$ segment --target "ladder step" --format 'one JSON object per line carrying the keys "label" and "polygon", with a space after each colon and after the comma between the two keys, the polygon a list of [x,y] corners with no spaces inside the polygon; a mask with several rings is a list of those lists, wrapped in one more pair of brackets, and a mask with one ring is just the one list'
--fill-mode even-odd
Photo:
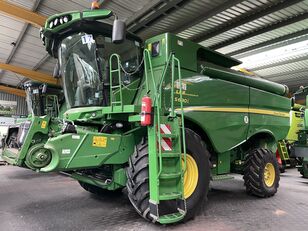
{"label": "ladder step", "polygon": [[168,224],[177,222],[183,219],[185,215],[186,215],[184,211],[182,212],[181,212],[169,214],[164,215],[159,217],[159,220],[158,218],[159,223],[164,224]]}
{"label": "ladder step", "polygon": [[181,172],[177,173],[163,173],[160,175],[160,179],[172,179],[176,178],[181,177]]}
{"label": "ladder step", "polygon": [[121,69],[114,69],[116,70],[112,70],[109,72],[113,73],[117,72]]}
{"label": "ladder step", "polygon": [[169,138],[174,139],[180,137],[178,135],[174,134],[161,134],[161,137],[164,138]]}
{"label": "ladder step", "polygon": [[182,193],[176,192],[173,192],[169,193],[164,193],[159,195],[159,199],[162,200],[168,200],[181,199],[182,197]]}
{"label": "ladder step", "polygon": [[171,158],[178,157],[178,158],[182,156],[182,153],[168,152],[163,152],[162,155],[163,158]]}
{"label": "ladder step", "polygon": [[120,85],[116,85],[118,86],[112,86],[111,88],[113,89],[120,88]]}
{"label": "ladder step", "polygon": [[212,176],[212,181],[216,181],[229,180],[234,179],[234,177],[230,175],[216,175]]}

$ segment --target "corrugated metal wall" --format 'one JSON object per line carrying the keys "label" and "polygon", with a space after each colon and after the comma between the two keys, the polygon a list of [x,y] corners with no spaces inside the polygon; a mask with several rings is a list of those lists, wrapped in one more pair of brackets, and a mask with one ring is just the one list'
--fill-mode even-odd
{"label": "corrugated metal wall", "polygon": [[17,110],[16,108],[17,114],[15,115],[26,115],[28,114],[27,110],[27,106],[26,101],[24,97],[21,97],[14,95],[1,92],[0,93],[0,100],[11,101],[16,101],[17,103]]}

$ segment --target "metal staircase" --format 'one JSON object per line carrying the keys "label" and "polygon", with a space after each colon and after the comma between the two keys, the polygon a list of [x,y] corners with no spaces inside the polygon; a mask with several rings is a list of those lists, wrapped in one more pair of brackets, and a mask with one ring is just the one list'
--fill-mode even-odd
{"label": "metal staircase", "polygon": [[[152,98],[154,115],[152,126],[148,126],[149,167],[150,213],[154,220],[164,224],[173,223],[182,220],[186,214],[186,202],[184,196],[184,175],[186,167],[186,152],[182,92],[181,68],[179,60],[171,53],[166,64],[160,81],[156,84],[157,76],[154,79],[154,74],[149,50],[145,49],[143,54],[144,56],[144,63],[146,93]],[[110,103],[111,111],[123,111],[126,105],[123,106],[122,87],[121,82],[121,66],[119,54],[112,54],[109,59],[110,67]],[[163,85],[165,81],[170,81],[170,104],[166,108],[162,104],[162,100],[165,95]],[[174,95],[175,81],[178,81],[179,88],[179,98],[180,106],[175,113],[174,100]],[[171,67],[171,79],[166,80],[167,72],[169,77]],[[114,85],[114,77],[118,81],[117,85]],[[163,204],[164,209],[161,208]]]}
{"label": "metal staircase", "polygon": [[291,165],[288,151],[286,145],[287,144],[283,141],[278,141],[278,145],[277,146],[280,157],[283,163],[286,167],[290,167]]}
{"label": "metal staircase", "polygon": [[[175,115],[174,100],[174,88],[175,76],[177,75],[180,86],[182,86],[181,77],[180,61],[176,58],[174,54],[170,54],[169,58],[156,92],[151,94],[154,104],[154,121],[153,126],[148,127],[149,157],[150,193],[150,213],[154,220],[162,224],[173,223],[183,219],[186,214],[186,202],[184,196],[184,175],[186,167],[186,152],[181,150],[186,150],[183,110],[180,110],[180,116]],[[163,83],[166,77],[167,69],[171,67],[171,82],[170,109],[166,110],[162,107]],[[144,53],[145,63],[146,81],[148,81],[148,70],[151,74],[152,82],[155,82],[153,74],[149,51],[145,49]],[[183,108],[182,101],[182,89],[180,89],[180,107]],[[168,207],[168,211],[161,211],[160,205],[165,204],[164,210]],[[150,89],[147,82],[147,89]],[[178,72],[175,71],[176,65]]]}

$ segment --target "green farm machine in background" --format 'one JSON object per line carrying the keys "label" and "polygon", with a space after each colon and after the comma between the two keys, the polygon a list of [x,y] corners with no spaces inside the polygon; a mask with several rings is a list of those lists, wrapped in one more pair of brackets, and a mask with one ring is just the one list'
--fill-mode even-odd
{"label": "green farm machine in background", "polygon": [[294,95],[294,99],[295,103],[299,104],[301,109],[300,108],[301,114],[301,119],[300,128],[297,134],[298,134],[298,138],[294,145],[293,149],[294,151],[293,155],[297,158],[300,158],[301,162],[299,166],[298,165],[298,169],[303,176],[303,177],[308,178],[308,87],[301,87]]}
{"label": "green farm machine in background", "polygon": [[2,141],[3,143],[2,157],[7,163],[23,167],[27,167],[34,170],[39,169],[50,163],[51,155],[49,151],[44,149],[43,147],[48,138],[54,136],[61,131],[62,125],[61,115],[66,109],[64,101],[63,91],[60,87],[52,86],[36,82],[28,81],[24,85],[29,116],[21,122],[9,127],[7,135]]}
{"label": "green farm machine in background", "polygon": [[307,103],[306,98],[308,94],[308,87],[302,87],[297,91],[295,92],[292,98],[292,109],[290,112],[290,129],[285,139],[278,141],[276,156],[278,161],[281,172],[284,172],[285,168],[298,166],[297,167],[301,174],[306,178],[308,178],[308,150],[307,135],[308,131],[307,118]]}
{"label": "green farm machine in background", "polygon": [[[41,172],[53,172],[66,171],[88,191],[102,193],[127,188],[129,199],[137,212],[147,220],[164,224],[187,220],[194,217],[206,199],[211,177],[223,176],[231,172],[243,173],[247,193],[260,197],[271,197],[277,192],[279,181],[279,169],[275,154],[277,141],[286,137],[289,127],[290,100],[285,96],[288,90],[285,86],[257,78],[248,77],[230,69],[241,62],[169,33],[158,35],[143,42],[139,37],[125,31],[125,24],[110,10],[96,9],[57,14],[49,18],[41,32],[41,37],[48,53],[58,60],[58,70],[62,80],[66,103],[69,109],[63,114],[64,122],[63,129],[44,142],[44,150],[51,153],[51,160],[48,165],[37,170]],[[115,15],[113,27],[106,23]],[[41,124],[34,124],[40,129]]]}
{"label": "green farm machine in background", "polygon": [[[286,167],[287,168],[293,168],[302,163],[302,159],[301,158],[297,158],[294,154],[294,145],[298,140],[298,134],[301,129],[303,129],[304,123],[304,106],[297,104],[294,100],[290,114],[290,128],[288,133],[285,139],[278,141],[277,148],[276,156],[279,164],[280,171],[281,173],[285,172]],[[294,99],[296,99],[296,93],[293,98]]]}

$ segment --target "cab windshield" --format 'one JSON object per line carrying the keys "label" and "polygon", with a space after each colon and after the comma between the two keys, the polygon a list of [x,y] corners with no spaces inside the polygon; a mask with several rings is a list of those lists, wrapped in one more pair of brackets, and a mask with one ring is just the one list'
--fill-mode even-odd
{"label": "cab windshield", "polygon": [[[122,84],[128,84],[135,79],[139,77],[137,74],[127,76],[125,73],[133,72],[140,65],[140,46],[139,42],[128,40],[120,44],[113,44],[110,37],[108,37],[98,34],[98,35],[82,33],[79,33],[63,39],[59,47],[58,54],[64,91],[68,107],[101,106],[108,104],[109,84],[109,73],[110,69],[109,58],[113,53],[117,53],[121,57],[122,67],[121,74]],[[112,63],[113,68],[117,66],[116,63]]]}
{"label": "cab windshield", "polygon": [[300,87],[300,89],[296,92],[294,94],[295,103],[298,104],[306,106],[307,104],[308,88],[308,86],[304,87]]}

